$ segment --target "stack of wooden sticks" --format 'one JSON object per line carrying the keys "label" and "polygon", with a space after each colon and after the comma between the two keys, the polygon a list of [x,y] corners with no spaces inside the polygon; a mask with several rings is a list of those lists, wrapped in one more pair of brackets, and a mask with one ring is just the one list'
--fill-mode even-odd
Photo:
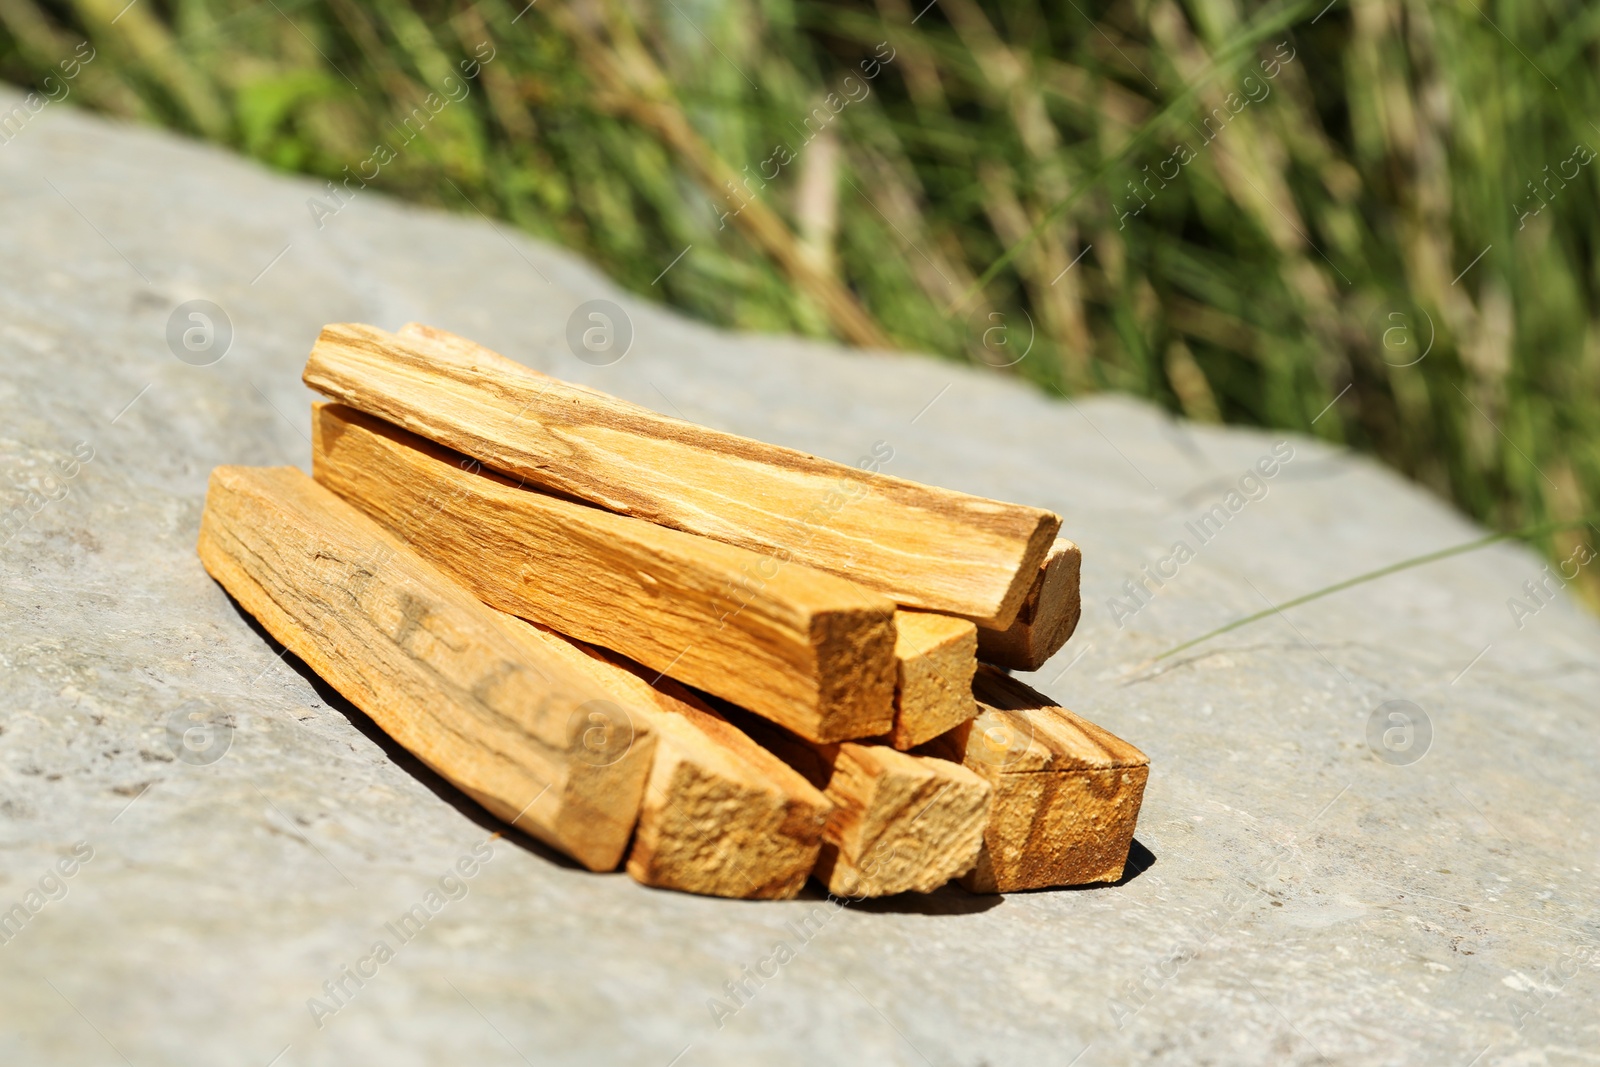
{"label": "stack of wooden sticks", "polygon": [[303,373],[306,383],[335,402],[314,405],[313,480],[294,468],[217,467],[211,477],[197,550],[207,570],[265,629],[406,748],[497,816],[598,872],[624,866],[643,885],[740,898],[792,898],[811,875],[839,897],[930,891],[953,879],[979,893],[1120,879],[1149,771],[1140,751],[1012,678],[1007,669],[1035,670],[1068,639],[1079,617],[1079,549],[1058,536],[1057,515],[889,477],[871,455],[853,467],[683,422],[533,371],[461,337],[413,323],[397,333],[342,323],[322,330]]}

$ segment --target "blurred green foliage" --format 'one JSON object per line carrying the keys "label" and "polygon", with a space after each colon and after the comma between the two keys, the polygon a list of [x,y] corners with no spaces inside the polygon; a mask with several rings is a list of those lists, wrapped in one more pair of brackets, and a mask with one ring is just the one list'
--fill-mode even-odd
{"label": "blurred green foliage", "polygon": [[[1600,356],[1595,294],[1600,240],[1592,146],[1600,144],[1600,9],[1571,0],[1404,0],[1242,4],[1227,0],[1124,0],[1090,3],[877,0],[873,5],[785,0],[483,0],[470,6],[423,0],[0,0],[0,77],[47,92],[86,39],[95,56],[70,81],[71,100],[227,144],[266,163],[469,213],[480,210],[581,252],[626,286],[723,325],[897,346],[1000,366],[1062,393],[1129,390],[1191,417],[1295,429],[1370,451],[1501,530],[1600,511]],[[1579,528],[1542,546],[1560,559],[1591,531]]]}

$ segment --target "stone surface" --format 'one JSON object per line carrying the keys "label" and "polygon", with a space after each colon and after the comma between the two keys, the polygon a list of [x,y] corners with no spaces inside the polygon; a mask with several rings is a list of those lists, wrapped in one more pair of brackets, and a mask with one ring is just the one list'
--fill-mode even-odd
{"label": "stone surface", "polygon": [[[1590,1063],[1599,1044],[1594,812],[1598,811],[1597,624],[1562,597],[1516,622],[1506,602],[1542,570],[1534,554],[1506,545],[1408,571],[1239,630],[1153,667],[1151,655],[1232,618],[1368,569],[1476,536],[1468,521],[1372,463],[1306,440],[1205,545],[1186,526],[1226,495],[1278,439],[1265,433],[1186,426],[1125,398],[1055,401],[997,375],[915,357],[859,355],[796,340],[720,334],[623,295],[579,261],[479,219],[407,209],[366,191],[317,230],[305,202],[318,188],[160,133],[115,127],[52,104],[0,147],[0,456],[4,509],[24,507],[25,528],[0,532],[0,906],[26,915],[0,946],[0,1059],[7,1063],[267,1065],[497,1063],[739,1064],[1498,1063]],[[1029,681],[1153,757],[1133,876],[1113,888],[974,898],[956,889],[835,909],[825,902],[739,903],[643,889],[622,875],[592,876],[522,840],[486,840],[494,825],[276,651],[204,574],[192,550],[207,472],[217,463],[308,464],[308,400],[298,372],[320,323],[355,319],[393,328],[412,318],[458,330],[538,367],[685,417],[852,462],[887,441],[892,473],[1060,510],[1084,557],[1084,619],[1071,643]],[[626,358],[603,368],[576,359],[565,342],[569,313],[591,298],[626,305],[636,337]],[[231,349],[210,367],[175,359],[165,335],[175,306],[211,299],[231,318]],[[1367,725],[1388,700],[1414,701],[1431,723],[1431,749],[1408,765]],[[1198,549],[1131,618],[1110,599],[1182,538]],[[372,974],[331,1017],[312,1012],[346,965]],[[432,890],[475,846],[493,855],[474,876]],[[404,943],[386,925],[420,902],[428,922]],[[78,844],[93,857],[59,883],[48,872]],[[724,983],[769,971],[742,1006]],[[381,938],[394,958],[362,964]]]}

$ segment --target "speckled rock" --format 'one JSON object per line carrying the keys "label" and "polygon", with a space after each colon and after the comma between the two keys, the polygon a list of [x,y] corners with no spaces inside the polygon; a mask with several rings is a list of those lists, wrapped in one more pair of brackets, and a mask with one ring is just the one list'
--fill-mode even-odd
{"label": "speckled rock", "polygon": [[[995,372],[708,329],[621,293],[577,259],[477,217],[413,210],[366,191],[318,227],[306,203],[320,188],[164,134],[109,124],[48,104],[0,148],[0,678],[0,1062],[80,1064],[726,1064],[1532,1064],[1589,1062],[1600,1044],[1595,812],[1600,810],[1597,625],[1559,593],[1527,594],[1542,562],[1506,545],[1419,568],[1295,609],[1154,664],[1161,650],[1265,605],[1480,533],[1447,507],[1370,462],[1304,439],[1184,425],[1129,399],[1051,400]],[[1059,510],[1084,554],[1085,615],[1074,640],[1030,682],[1151,754],[1153,767],[1130,876],[1115,887],[976,898],[954,889],[837,909],[819,895],[776,905],[695,898],[586,873],[522,839],[490,838],[496,825],[273,646],[203,572],[192,551],[208,471],[217,463],[308,464],[308,399],[298,373],[320,323],[355,319],[393,328],[413,318],[461,331],[541,369],[600,387],[665,412],[852,462],[886,442],[891,473]],[[624,306],[634,337],[623,359],[577,358],[566,337],[574,309],[592,299]]]}

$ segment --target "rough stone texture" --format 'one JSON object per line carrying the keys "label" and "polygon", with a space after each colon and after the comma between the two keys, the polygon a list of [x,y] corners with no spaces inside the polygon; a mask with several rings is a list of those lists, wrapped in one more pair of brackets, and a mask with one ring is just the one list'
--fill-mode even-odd
{"label": "rough stone texture", "polygon": [[[11,908],[80,840],[94,856],[0,948],[0,1060],[9,1063],[268,1065],[473,1063],[770,1064],[1304,1063],[1591,1063],[1600,1040],[1596,954],[1596,624],[1561,597],[1516,627],[1506,604],[1542,566],[1529,551],[1504,546],[1406,572],[1239,631],[1152,668],[1148,656],[1224,621],[1356,573],[1475,536],[1473,525],[1373,463],[1297,438],[1294,459],[1120,629],[1107,601],[1273,447],[1270,434],[1185,426],[1125,398],[1060,403],[995,375],[917,357],[856,355],[802,341],[720,334],[625,297],[579,261],[478,219],[406,209],[366,191],[318,232],[304,202],[317,188],[162,134],[112,127],[53,104],[0,148],[0,466],[7,509],[31,486],[58,493],[0,551],[0,908]],[[521,840],[495,840],[492,860],[405,945],[383,927],[426,894],[494,825],[271,647],[200,569],[193,547],[207,471],[217,463],[308,463],[308,399],[297,374],[320,323],[354,319],[394,328],[411,318],[451,327],[538,367],[685,417],[850,461],[889,441],[892,473],[1059,510],[1084,554],[1085,618],[1072,642],[1030,682],[1152,755],[1133,877],[1117,887],[975,899],[955,889],[832,910],[821,899],[747,904],[643,889],[622,875],[591,876]],[[576,360],[563,342],[569,311],[596,296],[628,305],[637,336],[628,358],[603,369]],[[197,296],[225,306],[236,332],[226,359],[198,368],[174,359],[163,336],[170,311]],[[1433,723],[1432,751],[1411,766],[1380,761],[1366,737],[1370,713],[1388,699],[1416,701]],[[319,1030],[306,1003],[382,937],[399,951]],[[192,711],[232,726],[231,750],[204,766],[176,760],[169,719]],[[707,1003],[746,967],[768,969],[779,938],[798,952],[719,1027]],[[45,477],[82,440],[95,454],[70,480]],[[827,920],[803,946],[790,925],[817,908]]]}

